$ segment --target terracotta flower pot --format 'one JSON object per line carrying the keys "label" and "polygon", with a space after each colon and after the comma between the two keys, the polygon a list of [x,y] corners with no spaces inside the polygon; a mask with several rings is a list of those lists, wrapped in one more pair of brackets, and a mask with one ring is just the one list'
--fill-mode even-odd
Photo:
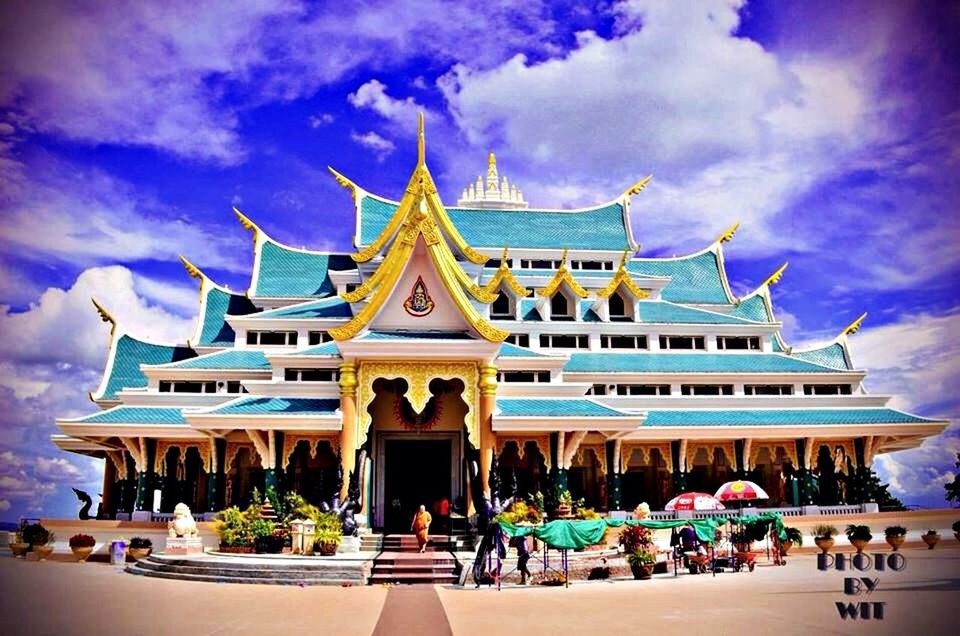
{"label": "terracotta flower pot", "polygon": [[921,538],[927,545],[930,550],[934,549],[935,545],[939,542],[941,538],[939,534],[924,534]]}
{"label": "terracotta flower pot", "polygon": [[787,540],[781,541],[780,546],[780,552],[784,555],[788,554],[793,545],[792,541]]}
{"label": "terracotta flower pot", "polygon": [[635,580],[649,580],[652,576],[653,566],[649,564],[631,564],[630,567]]}
{"label": "terracotta flower pot", "polygon": [[332,541],[328,542],[324,541],[317,544],[321,556],[331,556],[335,554],[340,543]]}
{"label": "terracotta flower pot", "polygon": [[30,548],[30,544],[24,543],[11,542],[9,545],[11,551],[16,558],[23,558],[26,553]]}
{"label": "terracotta flower pot", "polygon": [[145,558],[151,554],[153,548],[127,548],[127,552],[128,556],[135,560],[139,560]]}
{"label": "terracotta flower pot", "polygon": [[73,554],[77,559],[78,562],[84,562],[89,557],[93,550],[93,547],[70,547]]}
{"label": "terracotta flower pot", "polygon": [[835,539],[832,537],[815,537],[814,540],[818,548],[820,548],[823,554],[827,554],[833,547],[835,543]]}
{"label": "terracotta flower pot", "polygon": [[850,539],[850,543],[854,546],[858,553],[863,551],[864,547],[870,542],[870,539]]}
{"label": "terracotta flower pot", "polygon": [[903,544],[905,540],[905,535],[886,535],[885,540],[891,547],[893,551],[898,551]]}
{"label": "terracotta flower pot", "polygon": [[54,545],[32,545],[32,550],[37,556],[39,561],[42,561],[49,557],[54,551]]}

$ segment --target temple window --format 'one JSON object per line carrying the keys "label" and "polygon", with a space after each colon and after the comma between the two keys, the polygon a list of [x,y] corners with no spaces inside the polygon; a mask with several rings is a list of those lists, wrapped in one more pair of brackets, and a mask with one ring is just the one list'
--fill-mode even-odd
{"label": "temple window", "polygon": [[608,302],[609,316],[611,321],[632,321],[634,318],[634,304],[632,300],[626,297],[622,289],[619,289],[609,297]]}
{"label": "temple window", "polygon": [[530,338],[529,334],[511,334],[506,338],[505,342],[518,346],[525,347],[529,348],[530,344]]}
{"label": "temple window", "polygon": [[648,345],[647,337],[644,335],[607,335],[601,335],[601,348],[606,349],[647,349]]}
{"label": "temple window", "polygon": [[577,270],[610,271],[614,270],[614,265],[612,261],[589,261],[575,260],[571,262],[571,269]]}
{"label": "temple window", "polygon": [[575,320],[573,309],[578,303],[571,302],[563,292],[558,291],[550,298],[550,314],[551,320]]}
{"label": "temple window", "polygon": [[274,346],[297,345],[297,331],[247,331],[247,345]]}
{"label": "temple window", "polygon": [[544,334],[540,334],[540,348],[547,348],[589,349],[589,337],[585,335]]}
{"label": "temple window", "polygon": [[586,395],[607,395],[607,385],[603,384],[595,384],[587,391]]}
{"label": "temple window", "polygon": [[227,393],[237,394],[242,393],[249,393],[242,385],[240,381],[229,381],[226,383]]}
{"label": "temple window", "polygon": [[217,381],[159,381],[159,391],[166,393],[217,393]]}
{"label": "temple window", "polygon": [[804,395],[850,395],[852,392],[850,384],[804,384]]}
{"label": "temple window", "polygon": [[494,269],[498,269],[505,262],[507,268],[513,268],[513,259],[508,258],[504,261],[501,259],[491,259],[486,263],[485,267]]}
{"label": "temple window", "polygon": [[640,385],[618,384],[616,387],[616,394],[622,396],[642,396],[671,395],[671,389],[670,385]]}
{"label": "temple window", "polygon": [[685,384],[681,386],[681,394],[685,396],[708,396],[733,395],[733,385],[712,385],[690,384]]}
{"label": "temple window", "polygon": [[509,295],[503,291],[500,291],[497,297],[494,301],[491,307],[491,318],[496,319],[514,319],[513,304]]}
{"label": "temple window", "polygon": [[329,382],[339,380],[339,375],[338,370],[334,369],[327,369],[307,368],[303,369],[291,368],[284,369],[284,379],[287,381],[318,382],[323,381]]}
{"label": "temple window", "polygon": [[746,395],[793,395],[793,385],[753,385],[747,384],[744,388]]}
{"label": "temple window", "polygon": [[560,260],[541,260],[521,259],[521,269],[558,269],[560,266]]}
{"label": "temple window", "polygon": [[359,283],[347,283],[345,286],[345,291],[346,293],[350,293],[356,290],[360,285]]}
{"label": "temple window", "polygon": [[515,383],[513,382],[538,383],[550,383],[550,371],[504,371],[497,374],[498,382]]}
{"label": "temple window", "polygon": [[721,350],[761,350],[760,336],[717,336],[717,348]]}
{"label": "temple window", "polygon": [[308,345],[318,345],[324,343],[329,342],[333,340],[332,336],[330,336],[328,332],[324,331],[310,331],[308,334]]}
{"label": "temple window", "polygon": [[659,339],[660,350],[705,350],[705,338],[702,336],[665,336],[661,335]]}

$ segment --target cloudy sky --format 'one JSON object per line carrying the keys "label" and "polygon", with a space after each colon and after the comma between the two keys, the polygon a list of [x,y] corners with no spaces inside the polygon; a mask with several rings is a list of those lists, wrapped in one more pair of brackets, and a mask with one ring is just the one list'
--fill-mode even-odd
{"label": "cloudy sky", "polygon": [[[928,416],[956,419],[959,412],[960,146],[960,10],[955,3],[701,0],[681,3],[662,0],[587,3],[481,2],[306,3],[298,1],[70,2],[6,1],[0,8],[0,326],[0,518],[75,513],[74,484],[99,492],[100,461],[59,452],[48,441],[54,418],[91,412],[85,393],[97,385],[106,352],[107,332],[88,304],[93,294],[138,336],[182,342],[191,333],[198,293],[175,259],[182,252],[219,282],[245,290],[251,263],[250,238],[229,212],[235,203],[277,239],[298,246],[347,249],[352,238],[352,204],[324,169],[330,164],[369,190],[397,198],[414,157],[415,113],[426,112],[429,163],[448,202],[484,168],[486,150],[496,150],[500,167],[536,206],[565,207],[610,199],[643,174],[654,173],[652,185],[633,201],[633,226],[645,254],[679,254],[701,248],[734,219],[744,223],[726,253],[735,292],[748,292],[785,259],[791,265],[773,296],[791,344],[829,339],[862,310],[871,315],[852,343],[856,365],[868,369],[871,392],[897,395],[894,405]],[[953,428],[920,448],[879,458],[875,467],[905,502],[943,506],[943,482],[952,479],[960,432]]]}

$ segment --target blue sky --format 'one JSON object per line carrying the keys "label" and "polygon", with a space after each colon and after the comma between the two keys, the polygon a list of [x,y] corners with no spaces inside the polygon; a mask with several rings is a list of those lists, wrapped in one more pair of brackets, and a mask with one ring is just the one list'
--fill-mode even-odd
{"label": "blue sky", "polygon": [[[566,207],[610,199],[645,173],[655,180],[632,204],[633,226],[645,254],[677,254],[700,249],[734,219],[744,223],[725,253],[735,292],[748,292],[785,259],[791,265],[773,296],[791,344],[829,339],[862,310],[870,313],[864,328],[851,342],[857,366],[869,368],[868,389],[899,396],[893,404],[929,416],[955,419],[960,409],[958,272],[960,133],[960,9],[948,2],[676,2],[645,0],[576,5],[496,2],[309,3],[263,0],[235,2],[11,2],[0,8],[0,325],[5,336],[0,356],[0,518],[75,512],[72,484],[98,492],[99,461],[59,452],[48,441],[55,417],[90,412],[85,392],[96,386],[106,352],[107,330],[89,309],[93,294],[138,336],[183,341],[191,332],[198,294],[175,258],[181,252],[219,282],[245,290],[252,256],[249,237],[229,212],[235,203],[277,239],[300,247],[347,249],[354,227],[350,197],[325,171],[330,164],[372,192],[397,198],[413,161],[415,113],[426,112],[428,160],[448,203],[482,170],[488,149],[534,205]],[[874,466],[910,504],[942,505],[942,482],[952,480],[960,436],[954,427],[918,449],[882,457]]]}

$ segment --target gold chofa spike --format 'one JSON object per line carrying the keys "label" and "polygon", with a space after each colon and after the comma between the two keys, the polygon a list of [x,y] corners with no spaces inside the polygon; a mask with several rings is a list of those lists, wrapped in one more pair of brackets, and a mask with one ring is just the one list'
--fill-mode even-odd
{"label": "gold chofa spike", "polygon": [[330,166],[326,167],[333,176],[339,185],[350,190],[351,196],[356,204],[357,188],[356,184]]}
{"label": "gold chofa spike", "polygon": [[863,312],[846,327],[841,331],[841,336],[856,334],[859,330],[863,321],[867,315],[867,312]]}
{"label": "gold chofa spike", "polygon": [[761,285],[761,287],[765,286],[769,286],[778,283],[788,265],[788,262],[784,262],[782,265],[769,276],[765,280]]}
{"label": "gold chofa spike", "polygon": [[91,301],[95,308],[99,316],[103,322],[111,324],[111,334],[117,325],[115,318],[100,304],[93,298],[91,296]]}
{"label": "gold chofa spike", "polygon": [[193,278],[198,278],[202,279],[204,276],[201,270],[194,265],[183,255],[179,255],[179,259],[184,266],[189,276]]}
{"label": "gold chofa spike", "polygon": [[715,239],[714,243],[724,243],[729,241],[733,238],[740,224],[739,220],[728,227]]}
{"label": "gold chofa spike", "polygon": [[648,174],[648,175],[644,177],[625,190],[624,193],[625,196],[632,196],[638,194],[647,184],[652,178],[652,174]]}
{"label": "gold chofa spike", "polygon": [[425,164],[425,146],[424,123],[424,116],[422,110],[418,114],[417,152],[417,166]]}

